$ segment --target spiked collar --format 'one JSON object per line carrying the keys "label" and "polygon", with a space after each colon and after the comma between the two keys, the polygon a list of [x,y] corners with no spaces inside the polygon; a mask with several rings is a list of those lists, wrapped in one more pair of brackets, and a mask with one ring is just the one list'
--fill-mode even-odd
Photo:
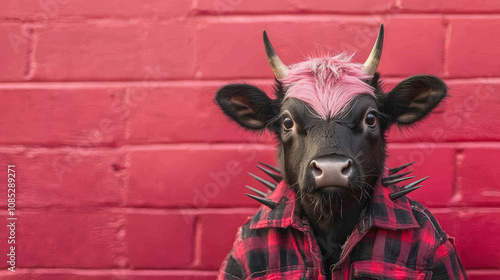
{"label": "spiked collar", "polygon": [[[379,182],[375,188],[372,199],[371,199],[363,217],[361,217],[358,227],[362,231],[366,231],[373,226],[386,229],[394,230],[398,230],[420,228],[412,212],[410,202],[406,197],[401,197],[393,201],[389,195],[400,189],[393,186],[385,186]],[[290,226],[303,231],[309,227],[309,223],[301,212],[301,208],[298,204],[295,192],[282,180],[273,192],[265,197],[276,204],[273,209],[263,205],[259,209],[257,213],[250,222],[250,229],[274,228],[285,228]]]}

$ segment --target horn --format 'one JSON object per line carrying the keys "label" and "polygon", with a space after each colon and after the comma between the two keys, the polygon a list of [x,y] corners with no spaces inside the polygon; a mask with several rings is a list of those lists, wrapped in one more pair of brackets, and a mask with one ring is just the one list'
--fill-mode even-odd
{"label": "horn", "polygon": [[273,71],[274,75],[277,79],[282,79],[286,77],[288,75],[289,71],[288,67],[280,60],[273,47],[269,39],[266,31],[264,29],[263,34],[263,38],[267,57]]}
{"label": "horn", "polygon": [[380,60],[382,52],[384,36],[384,27],[381,23],[378,35],[376,41],[368,58],[364,64],[362,68],[366,73],[370,75],[374,75],[377,71],[377,70]]}

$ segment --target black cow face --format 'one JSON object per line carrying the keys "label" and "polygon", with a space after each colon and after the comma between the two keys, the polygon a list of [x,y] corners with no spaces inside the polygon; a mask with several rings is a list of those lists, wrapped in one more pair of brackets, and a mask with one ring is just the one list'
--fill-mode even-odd
{"label": "black cow face", "polygon": [[[372,92],[359,92],[345,104],[345,110],[333,116],[320,117],[311,104],[299,98],[288,96],[290,88],[281,82],[290,74],[289,68],[278,59],[266,35],[264,37],[269,60],[277,78],[275,98],[271,98],[255,86],[244,84],[234,84],[225,86],[218,91],[216,101],[225,114],[239,125],[249,130],[260,131],[267,129],[274,133],[278,141],[279,162],[286,182],[296,191],[301,202],[309,216],[317,217],[332,215],[364,203],[370,196],[374,186],[382,174],[386,155],[385,133],[392,125],[411,126],[427,116],[446,96],[447,88],[443,81],[437,77],[425,75],[413,76],[401,82],[390,92],[382,93],[376,66],[380,57],[383,29],[382,27],[375,47],[366,63],[357,70],[366,72],[368,79],[361,81],[368,85]],[[321,84],[335,83],[334,79],[322,81],[315,81]],[[347,77],[349,81],[355,78]]]}

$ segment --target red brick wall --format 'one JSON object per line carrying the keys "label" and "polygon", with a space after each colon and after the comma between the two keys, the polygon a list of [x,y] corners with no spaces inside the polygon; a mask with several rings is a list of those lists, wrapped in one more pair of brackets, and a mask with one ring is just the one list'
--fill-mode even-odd
{"label": "red brick wall", "polygon": [[[248,81],[270,90],[273,78],[261,43],[262,29],[267,29],[283,61],[287,63],[298,62],[311,53],[346,50],[357,51],[361,62],[368,55],[380,21],[386,25],[386,43],[380,68],[389,88],[406,76],[421,73],[435,74],[446,79],[452,97],[418,128],[407,132],[393,129],[390,134],[390,166],[415,160],[416,176],[432,176],[413,197],[430,206],[449,234],[456,236],[457,249],[472,279],[500,279],[500,178],[497,167],[500,156],[500,62],[500,2],[496,0],[353,0],[347,1],[263,0],[126,0],[101,1],[91,0],[2,0],[0,4],[0,130],[0,159],[2,168],[15,163],[17,170],[17,274],[6,271],[6,229],[0,231],[0,278],[7,279],[93,280],[102,279],[214,279],[218,266],[231,246],[236,229],[258,206],[243,195],[245,184],[259,186],[245,172],[256,172],[255,163],[259,160],[275,164],[274,147],[270,136],[246,134],[224,118],[211,101],[218,86],[234,81]],[[6,170],[0,170],[1,194],[0,207],[6,208]]]}

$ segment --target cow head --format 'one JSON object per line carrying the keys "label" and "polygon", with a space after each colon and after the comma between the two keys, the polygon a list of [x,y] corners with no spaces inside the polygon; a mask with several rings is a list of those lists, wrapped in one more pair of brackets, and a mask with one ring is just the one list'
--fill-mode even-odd
{"label": "cow head", "polygon": [[309,216],[332,215],[337,211],[362,204],[369,198],[376,183],[382,174],[386,155],[386,143],[385,134],[392,125],[403,127],[411,126],[426,117],[446,96],[447,88],[443,81],[437,77],[426,75],[412,76],[401,82],[390,92],[383,94],[377,68],[381,56],[384,31],[381,25],[377,40],[367,61],[363,64],[354,63],[349,55],[341,54],[336,56],[315,58],[287,67],[277,56],[265,32],[264,37],[265,49],[276,79],[275,99],[272,99],[256,86],[245,84],[233,84],[222,87],[216,95],[216,102],[227,116],[245,129],[255,131],[270,130],[278,140],[279,163],[282,169],[285,181],[297,192],[300,200]]}

